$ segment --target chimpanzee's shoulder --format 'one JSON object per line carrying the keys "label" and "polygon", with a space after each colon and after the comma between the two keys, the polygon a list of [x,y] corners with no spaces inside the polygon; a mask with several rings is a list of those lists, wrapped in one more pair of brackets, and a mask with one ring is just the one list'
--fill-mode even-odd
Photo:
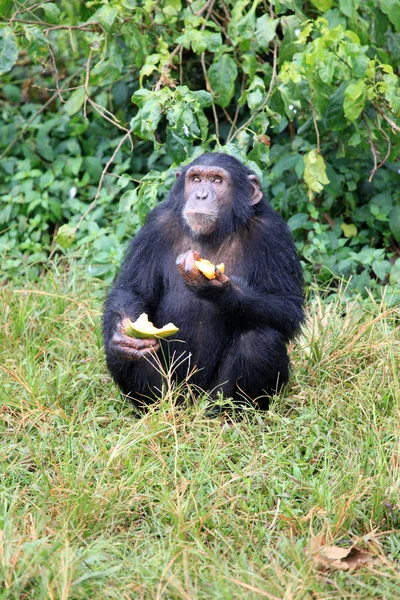
{"label": "chimpanzee's shoulder", "polygon": [[287,224],[280,214],[276,211],[268,204],[267,204],[260,213],[254,216],[252,220],[251,227],[254,237],[272,242],[277,240],[286,241],[292,238],[291,231]]}

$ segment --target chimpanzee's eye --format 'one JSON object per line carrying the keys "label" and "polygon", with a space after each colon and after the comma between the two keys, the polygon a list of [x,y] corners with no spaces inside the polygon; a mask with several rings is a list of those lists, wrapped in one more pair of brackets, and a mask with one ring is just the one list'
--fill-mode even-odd
{"label": "chimpanzee's eye", "polygon": [[201,181],[201,179],[198,175],[194,175],[196,176],[193,176],[192,181],[197,183]]}
{"label": "chimpanzee's eye", "polygon": [[218,184],[222,183],[222,178],[220,177],[216,177],[213,179],[213,183],[217,183]]}

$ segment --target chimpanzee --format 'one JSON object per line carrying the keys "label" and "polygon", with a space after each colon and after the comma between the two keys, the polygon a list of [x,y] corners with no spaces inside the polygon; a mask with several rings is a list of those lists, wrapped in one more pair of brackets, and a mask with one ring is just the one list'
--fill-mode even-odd
{"label": "chimpanzee", "polygon": [[[144,226],[131,243],[122,268],[106,300],[104,319],[104,335],[107,364],[112,376],[124,394],[137,404],[148,404],[161,395],[162,379],[154,354],[163,362],[166,356],[179,355],[185,350],[192,369],[196,371],[190,382],[215,396],[221,390],[225,397],[251,399],[261,408],[268,408],[268,399],[288,382],[289,360],[285,344],[297,333],[304,318],[302,273],[290,230],[283,220],[266,201],[256,175],[235,158],[222,153],[206,153],[177,173],[177,179],[166,200],[150,213]],[[143,311],[158,328],[172,321],[179,329],[176,339],[182,341],[163,341],[136,339],[124,334],[124,324],[127,318],[135,321]],[[201,256],[214,264],[225,263],[225,275],[217,269],[215,279],[208,280],[194,265]],[[176,370],[177,381],[184,380],[189,370],[185,360]]]}

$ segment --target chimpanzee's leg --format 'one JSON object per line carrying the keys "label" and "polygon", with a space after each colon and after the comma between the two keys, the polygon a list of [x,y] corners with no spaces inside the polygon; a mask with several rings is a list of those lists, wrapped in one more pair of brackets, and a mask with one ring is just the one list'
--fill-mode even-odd
{"label": "chimpanzee's leg", "polygon": [[161,397],[163,383],[163,379],[160,372],[160,367],[157,363],[154,357],[149,356],[138,361],[128,361],[117,358],[108,357],[107,364],[115,382],[121,389],[122,393],[138,407],[144,407],[152,403]]}
{"label": "chimpanzee's leg", "polygon": [[232,397],[236,399],[247,397],[253,400],[257,399],[258,406],[263,409],[268,409],[269,397],[278,391],[287,383],[289,376],[289,360],[285,343],[281,336],[277,331],[267,328],[262,328],[240,333],[235,338],[222,360],[220,369],[215,380],[215,391],[222,391],[226,397]]}

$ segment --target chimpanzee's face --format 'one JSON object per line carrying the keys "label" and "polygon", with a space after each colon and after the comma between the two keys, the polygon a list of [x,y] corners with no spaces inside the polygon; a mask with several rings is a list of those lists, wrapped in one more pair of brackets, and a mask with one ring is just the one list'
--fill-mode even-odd
{"label": "chimpanzee's face", "polygon": [[224,212],[231,209],[232,203],[232,187],[230,173],[223,168],[219,167],[197,165],[189,168],[186,173],[184,193],[185,205],[183,211],[183,215],[192,232],[195,236],[208,235],[217,229],[219,219]]}

